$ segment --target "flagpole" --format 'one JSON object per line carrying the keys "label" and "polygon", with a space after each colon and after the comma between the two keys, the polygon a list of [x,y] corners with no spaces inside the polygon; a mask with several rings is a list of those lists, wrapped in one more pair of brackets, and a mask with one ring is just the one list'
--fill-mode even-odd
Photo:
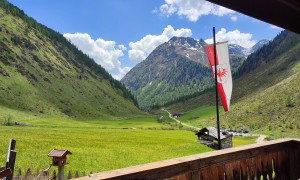
{"label": "flagpole", "polygon": [[219,113],[218,97],[217,80],[217,68],[216,51],[216,46],[215,31],[215,27],[213,27],[213,34],[214,50],[214,58],[215,70],[215,74],[214,72],[215,76],[215,85],[216,101],[216,107],[217,119],[217,123],[218,139],[218,147],[220,151],[221,149],[221,145],[220,134],[220,130]]}

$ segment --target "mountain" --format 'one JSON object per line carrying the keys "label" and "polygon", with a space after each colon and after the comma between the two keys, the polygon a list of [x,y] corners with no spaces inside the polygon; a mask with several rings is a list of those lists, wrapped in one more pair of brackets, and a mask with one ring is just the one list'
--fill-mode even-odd
{"label": "mountain", "polygon": [[266,39],[262,40],[261,40],[258,42],[252,47],[251,46],[250,52],[252,53],[256,51],[260,48],[269,43],[270,41]]}
{"label": "mountain", "polygon": [[249,49],[247,49],[239,45],[235,44],[228,44],[229,58],[232,72],[235,72],[238,68],[245,60],[246,58],[250,53]]}
{"label": "mountain", "polygon": [[235,44],[229,44],[228,47],[230,59],[230,61],[232,72],[234,72],[241,66],[248,56],[256,51],[265,45],[269,43],[269,40],[263,39],[265,40],[262,40],[258,41],[255,45],[250,48],[245,48],[239,45]]}
{"label": "mountain", "polygon": [[[246,127],[252,130],[277,137],[283,137],[287,136],[294,137],[300,137],[300,124],[299,120],[300,114],[300,60],[300,35],[287,31],[283,31],[271,41],[252,54],[248,56],[248,58],[234,75],[233,90],[230,111],[226,113],[221,113],[220,117],[221,121],[221,126],[228,128],[234,128]],[[206,93],[191,99],[171,105],[167,109],[174,111],[186,112],[202,105],[214,105],[214,92],[210,91]],[[214,118],[201,121],[202,126],[213,126]]]}
{"label": "mountain", "polygon": [[245,48],[239,45],[235,44],[229,44],[228,46],[229,54],[243,56],[246,58],[252,53],[256,51],[262,47],[270,42],[270,41],[265,39],[263,40],[258,41],[255,45],[250,48]]}
{"label": "mountain", "polygon": [[103,68],[69,42],[60,34],[38,23],[16,7],[3,0],[0,3],[0,81],[1,85],[0,92],[0,105],[1,117],[11,111],[16,111],[29,114],[33,116],[51,116],[83,118],[107,118],[131,116],[137,114],[141,114],[140,110],[135,106],[136,102],[132,94],[118,81],[112,78],[110,74]]}
{"label": "mountain", "polygon": [[[188,37],[172,37],[169,41],[162,44],[150,53],[148,57],[133,68],[127,73],[121,81],[123,83],[132,91],[137,98],[140,107],[145,110],[155,107],[165,105],[186,97],[191,97],[214,85],[212,79],[206,54],[203,47],[206,43],[202,39],[198,40]],[[229,44],[229,53],[232,72],[235,72],[241,65],[249,54],[250,50],[235,44]]]}
{"label": "mountain", "polygon": [[211,72],[209,68],[206,55],[202,46],[206,43],[202,40],[195,40],[191,38],[173,37],[169,41],[164,43],[159,46],[143,61],[130,70],[121,81],[123,83],[134,93],[137,98],[140,107],[146,110],[153,106],[158,106],[173,101],[182,96],[192,94],[196,92],[202,91],[208,87],[210,87],[213,81],[211,77]]}
{"label": "mountain", "polygon": [[233,54],[242,56],[246,57],[250,54],[252,53],[249,51],[251,49],[248,49],[236,44],[229,44],[228,47],[229,54]]}

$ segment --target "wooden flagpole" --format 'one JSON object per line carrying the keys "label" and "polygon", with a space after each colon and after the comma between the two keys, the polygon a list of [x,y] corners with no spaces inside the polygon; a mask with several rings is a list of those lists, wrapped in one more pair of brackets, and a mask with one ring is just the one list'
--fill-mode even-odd
{"label": "wooden flagpole", "polygon": [[221,146],[220,133],[220,129],[219,114],[219,110],[218,97],[217,80],[217,69],[216,52],[216,44],[215,31],[215,27],[213,27],[213,34],[214,50],[214,56],[215,72],[215,85],[216,101],[216,108],[217,118],[217,122],[218,138],[218,146],[219,150],[221,150]]}

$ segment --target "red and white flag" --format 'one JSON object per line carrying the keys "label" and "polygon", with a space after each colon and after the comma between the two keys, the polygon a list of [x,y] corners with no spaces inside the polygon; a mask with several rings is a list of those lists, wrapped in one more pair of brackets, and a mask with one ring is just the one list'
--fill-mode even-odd
{"label": "red and white flag", "polygon": [[[230,65],[229,60],[228,46],[227,42],[222,42],[224,43],[217,43],[216,46],[216,54],[217,74],[217,89],[225,112],[229,111],[230,102],[232,91],[232,78]],[[214,45],[212,44],[213,45],[204,46],[210,65],[211,69],[213,73],[213,76],[215,76],[215,72],[214,53]]]}

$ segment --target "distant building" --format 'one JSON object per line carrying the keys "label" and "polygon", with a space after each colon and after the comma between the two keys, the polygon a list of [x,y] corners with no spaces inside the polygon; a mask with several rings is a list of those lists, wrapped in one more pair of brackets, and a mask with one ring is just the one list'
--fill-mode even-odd
{"label": "distant building", "polygon": [[[212,127],[209,127],[201,129],[198,133],[197,131],[196,135],[198,136],[198,141],[202,144],[204,144],[214,149],[218,149],[218,132],[216,128]],[[230,134],[226,132],[221,132],[220,135],[221,143],[221,147],[222,149],[231,148],[232,146],[232,134]]]}
{"label": "distant building", "polygon": [[182,116],[184,114],[181,112],[174,112],[176,113],[172,113],[172,116],[175,118]]}

